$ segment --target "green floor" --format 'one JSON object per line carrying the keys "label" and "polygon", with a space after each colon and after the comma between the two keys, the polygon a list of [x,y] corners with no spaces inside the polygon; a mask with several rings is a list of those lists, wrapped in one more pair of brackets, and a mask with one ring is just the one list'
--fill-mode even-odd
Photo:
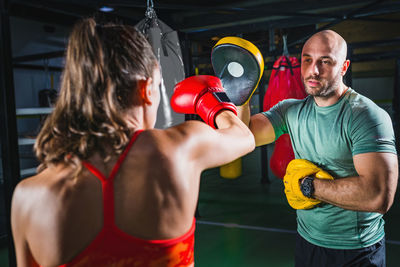
{"label": "green floor", "polygon": [[[266,266],[277,267],[294,266],[294,251],[296,223],[294,210],[290,208],[285,199],[282,182],[278,178],[270,177],[271,183],[263,186],[260,182],[261,177],[260,164],[260,152],[257,148],[256,151],[243,158],[243,176],[232,180],[219,178],[218,169],[209,170],[203,173],[199,199],[199,210],[200,216],[197,220],[196,230],[195,257],[196,267],[241,267]],[[385,216],[386,224],[387,267],[393,267],[400,266],[400,199],[398,191],[394,205]],[[3,247],[0,251],[0,267],[7,266],[7,249]]]}

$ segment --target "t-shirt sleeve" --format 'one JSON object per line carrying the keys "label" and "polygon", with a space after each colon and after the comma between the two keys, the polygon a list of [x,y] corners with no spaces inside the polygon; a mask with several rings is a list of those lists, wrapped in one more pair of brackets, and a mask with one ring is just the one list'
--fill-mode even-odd
{"label": "t-shirt sleeve", "polygon": [[279,138],[282,134],[288,133],[287,122],[287,111],[293,102],[292,99],[288,99],[279,102],[269,110],[261,113],[264,115],[268,118],[272,125],[274,129],[275,135],[275,140]]}
{"label": "t-shirt sleeve", "polygon": [[350,126],[351,138],[353,145],[352,154],[353,156],[358,154],[372,152],[388,152],[396,154],[395,141],[393,126],[389,115],[382,109],[377,106],[373,107],[369,106],[367,109],[357,110],[353,113],[353,121]]}

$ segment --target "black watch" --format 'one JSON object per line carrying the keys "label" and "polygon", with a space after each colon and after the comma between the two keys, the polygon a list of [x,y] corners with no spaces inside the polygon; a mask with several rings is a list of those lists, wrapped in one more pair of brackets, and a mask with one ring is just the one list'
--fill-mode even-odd
{"label": "black watch", "polygon": [[311,198],[314,193],[314,184],[313,186],[314,177],[308,177],[304,178],[300,186],[300,189],[304,196]]}

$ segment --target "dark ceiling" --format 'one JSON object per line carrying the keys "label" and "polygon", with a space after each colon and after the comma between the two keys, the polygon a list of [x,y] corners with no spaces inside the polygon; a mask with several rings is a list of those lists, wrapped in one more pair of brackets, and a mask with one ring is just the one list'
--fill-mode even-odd
{"label": "dark ceiling", "polygon": [[[154,0],[154,8],[159,18],[173,28],[186,33],[195,33],[199,36],[220,35],[226,33],[234,34],[248,32],[253,32],[275,28],[288,28],[325,22],[334,24],[344,20],[389,21],[400,23],[400,18],[385,18],[386,15],[400,12],[400,1],[369,0],[327,0],[323,1],[309,0],[253,0],[243,1],[221,0],[216,1],[204,0]],[[71,25],[79,18],[101,13],[99,7],[106,6],[114,8],[113,12],[101,15],[110,19],[115,18],[129,24],[134,24],[143,18],[148,0],[115,0],[109,1],[91,0],[10,0],[10,15],[32,19],[52,24]]]}
{"label": "dark ceiling", "polygon": [[[281,52],[282,44],[276,41],[276,35],[288,35],[288,46],[292,52],[298,51],[304,41],[318,29],[329,28],[347,21],[363,22],[390,23],[399,33],[400,25],[400,0],[261,0],[234,1],[230,0],[153,0],[154,8],[159,19],[192,41],[197,42],[200,46],[211,47],[219,37],[229,35],[237,35],[252,41],[262,50],[267,51],[272,55],[277,55]],[[152,0],[40,0],[9,0],[9,14],[12,16],[35,20],[51,25],[72,26],[79,18],[93,16],[106,20],[116,21],[133,25],[144,18],[147,5],[151,4]],[[376,40],[369,44],[361,43],[354,46],[389,44],[400,47],[400,34],[385,40]],[[114,11],[105,13],[98,10],[103,6],[113,7]],[[389,56],[400,51],[391,49]],[[199,48],[197,56],[201,58],[201,50]],[[209,55],[209,49],[204,49],[205,54]]]}

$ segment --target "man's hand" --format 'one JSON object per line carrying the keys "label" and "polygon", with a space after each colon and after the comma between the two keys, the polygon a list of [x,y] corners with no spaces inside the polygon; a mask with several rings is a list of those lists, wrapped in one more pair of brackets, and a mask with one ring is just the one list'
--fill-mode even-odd
{"label": "man's hand", "polygon": [[333,180],[333,177],[328,173],[315,165],[309,161],[302,159],[293,159],[287,167],[286,173],[283,180],[284,180],[285,192],[288,202],[291,207],[295,209],[310,209],[321,203],[321,201],[313,198],[307,197],[303,194],[300,188],[301,180],[309,176],[313,176],[318,179],[328,179]]}

